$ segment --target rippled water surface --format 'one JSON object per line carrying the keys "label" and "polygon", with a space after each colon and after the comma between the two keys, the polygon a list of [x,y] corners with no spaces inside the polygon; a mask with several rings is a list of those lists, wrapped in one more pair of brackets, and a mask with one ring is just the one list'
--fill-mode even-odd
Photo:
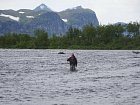
{"label": "rippled water surface", "polygon": [[[0,105],[140,105],[140,54],[136,54],[131,51],[117,51],[85,50],[18,50],[0,49]],[[78,66],[76,72],[70,72],[69,65],[66,60],[71,54],[71,52],[75,54],[78,60]],[[66,54],[57,54],[62,51]]]}

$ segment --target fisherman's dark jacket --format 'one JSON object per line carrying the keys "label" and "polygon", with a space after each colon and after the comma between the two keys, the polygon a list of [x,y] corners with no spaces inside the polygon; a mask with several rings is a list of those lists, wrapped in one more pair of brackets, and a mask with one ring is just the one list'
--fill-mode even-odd
{"label": "fisherman's dark jacket", "polygon": [[72,56],[66,60],[70,62],[70,66],[71,65],[77,66],[77,60],[75,56]]}

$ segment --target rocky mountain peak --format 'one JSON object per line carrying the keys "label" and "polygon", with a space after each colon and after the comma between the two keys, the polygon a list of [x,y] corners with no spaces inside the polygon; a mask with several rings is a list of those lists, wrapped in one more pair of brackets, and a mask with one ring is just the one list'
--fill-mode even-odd
{"label": "rocky mountain peak", "polygon": [[42,4],[38,6],[33,10],[36,11],[49,11],[47,12],[53,11],[51,9],[44,4]]}
{"label": "rocky mountain peak", "polygon": [[74,7],[73,9],[83,9],[82,6],[76,6],[78,7]]}

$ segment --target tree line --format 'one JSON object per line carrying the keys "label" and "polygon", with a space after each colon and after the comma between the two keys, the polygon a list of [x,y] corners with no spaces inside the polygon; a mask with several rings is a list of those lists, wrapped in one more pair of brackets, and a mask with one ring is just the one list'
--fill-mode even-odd
{"label": "tree line", "polygon": [[14,48],[33,49],[129,49],[140,49],[140,24],[137,22],[130,23],[126,25],[117,24],[115,25],[110,24],[108,25],[101,25],[97,27],[95,27],[91,24],[92,25],[87,25],[82,28],[83,29],[74,28],[70,27],[67,32],[63,35],[58,35],[60,36],[55,35],[51,35],[53,36],[49,37],[48,33],[43,30],[42,30],[39,29],[35,31],[33,37],[32,35],[24,34],[19,34],[11,33],[0,36],[0,48]]}

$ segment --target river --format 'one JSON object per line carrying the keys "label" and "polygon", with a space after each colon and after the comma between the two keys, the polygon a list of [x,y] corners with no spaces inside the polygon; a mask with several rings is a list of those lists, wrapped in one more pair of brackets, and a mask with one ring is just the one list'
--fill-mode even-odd
{"label": "river", "polygon": [[[45,50],[29,49],[0,49],[0,105],[140,105],[140,54],[136,54],[129,50],[63,50],[53,50],[49,49]],[[69,65],[67,61],[66,61],[69,56],[71,56],[71,53],[74,53],[77,58],[78,62],[77,71],[72,73],[69,69]],[[61,51],[66,54],[57,54]]]}

